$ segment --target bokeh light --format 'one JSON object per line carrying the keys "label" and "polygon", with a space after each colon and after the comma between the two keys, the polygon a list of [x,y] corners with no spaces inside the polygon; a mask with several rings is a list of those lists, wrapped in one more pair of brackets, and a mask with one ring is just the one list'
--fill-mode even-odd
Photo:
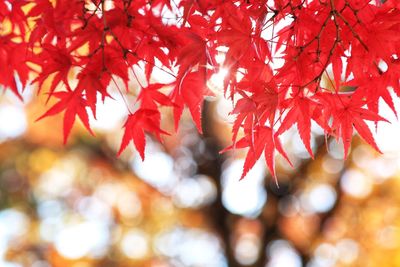
{"label": "bokeh light", "polygon": [[267,194],[263,186],[265,171],[263,164],[259,161],[252,170],[250,170],[245,179],[239,181],[241,175],[244,162],[243,160],[236,160],[227,164],[222,174],[222,180],[221,182],[223,187],[222,198],[223,203],[227,209],[233,213],[253,217],[258,215],[267,200]]}
{"label": "bokeh light", "polygon": [[[219,154],[231,141],[230,127],[232,102],[220,96],[206,102],[204,115],[204,136],[199,135],[187,111],[183,112],[181,127],[178,133],[159,143],[151,136],[147,136],[146,161],[142,160],[132,147],[118,159],[115,155],[120,142],[121,124],[127,111],[118,101],[106,100],[104,109],[99,105],[97,122],[91,118],[97,138],[88,137],[79,124],[72,130],[70,142],[65,146],[61,145],[60,133],[62,126],[59,119],[55,118],[35,124],[33,120],[43,112],[34,101],[25,107],[7,94],[0,101],[0,267],[97,267],[101,266],[130,267],[226,267],[230,266],[299,267],[400,266],[400,210],[398,206],[400,199],[400,151],[396,139],[398,123],[385,105],[380,109],[394,123],[378,128],[377,141],[385,153],[380,155],[355,136],[348,159],[343,161],[343,145],[330,136],[325,145],[323,133],[316,123],[312,125],[312,148],[316,156],[311,160],[294,126],[285,133],[282,140],[294,167],[284,162],[279,155],[276,159],[278,186],[269,174],[262,158],[244,179],[240,180],[246,155],[240,150]],[[219,73],[212,75],[210,82],[221,90],[226,69],[222,68]],[[172,115],[168,109],[163,116],[172,123],[161,127],[173,132]],[[117,90],[112,94],[115,99],[121,98]],[[221,48],[221,59],[227,53]]]}

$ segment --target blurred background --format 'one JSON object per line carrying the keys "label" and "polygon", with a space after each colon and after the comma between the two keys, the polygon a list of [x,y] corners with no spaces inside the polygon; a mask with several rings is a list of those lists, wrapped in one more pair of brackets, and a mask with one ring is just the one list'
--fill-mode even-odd
{"label": "blurred background", "polygon": [[[343,162],[342,146],[334,140],[326,140],[318,127],[314,126],[312,140],[316,159],[310,159],[294,127],[287,132],[283,141],[294,168],[277,157],[278,188],[261,160],[245,178],[239,182],[243,163],[244,151],[219,154],[220,150],[230,144],[231,103],[222,97],[209,98],[205,103],[203,118],[204,136],[199,136],[188,114],[183,117],[179,133],[165,139],[162,145],[147,136],[146,159],[143,163],[132,145],[117,159],[116,154],[120,143],[126,111],[118,92],[111,93],[115,100],[107,99],[105,103],[98,106],[98,121],[91,120],[97,137],[90,136],[78,122],[67,145],[62,146],[62,116],[34,122],[45,110],[44,99],[31,95],[27,89],[24,94],[25,102],[21,103],[7,91],[0,98],[0,267],[133,267],[140,266],[163,267],[217,267],[256,266],[275,267],[400,266],[400,127],[394,115],[387,112],[387,107],[382,106],[382,112],[394,123],[378,125],[377,141],[385,155],[375,153],[359,139],[354,139],[350,156]],[[163,128],[172,132],[171,110],[166,109]],[[135,91],[126,97],[133,103]]]}

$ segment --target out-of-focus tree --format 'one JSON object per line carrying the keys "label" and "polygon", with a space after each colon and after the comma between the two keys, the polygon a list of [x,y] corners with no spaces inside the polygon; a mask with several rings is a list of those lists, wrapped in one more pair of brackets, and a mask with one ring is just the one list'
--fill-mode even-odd
{"label": "out-of-focus tree", "polygon": [[96,127],[97,138],[93,139],[80,127],[73,131],[69,146],[62,146],[57,132],[63,125],[56,119],[32,124],[30,118],[41,112],[41,105],[34,100],[24,107],[7,94],[0,101],[0,244],[1,264],[5,266],[63,267],[132,266],[219,266],[314,267],[337,266],[398,266],[400,243],[399,176],[398,153],[393,142],[388,145],[382,137],[380,145],[387,150],[385,156],[379,155],[356,138],[348,161],[342,161],[342,146],[331,139],[325,147],[322,133],[318,128],[313,129],[312,144],[316,159],[311,159],[296,132],[289,131],[283,141],[294,164],[294,169],[277,157],[278,188],[262,164],[257,164],[244,180],[239,181],[244,155],[238,152],[221,157],[218,153],[230,140],[229,128],[226,124],[226,103],[222,98],[206,103],[203,119],[204,136],[199,136],[190,120],[184,120],[179,134],[166,139],[164,145],[147,138],[149,157],[143,162],[133,150],[123,154],[119,160],[115,157],[121,134],[117,124],[112,125],[106,120],[99,122]]}

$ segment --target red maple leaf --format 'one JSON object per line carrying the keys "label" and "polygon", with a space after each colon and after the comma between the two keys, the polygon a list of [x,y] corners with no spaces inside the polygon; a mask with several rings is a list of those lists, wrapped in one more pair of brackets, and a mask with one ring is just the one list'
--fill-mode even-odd
{"label": "red maple leaf", "polygon": [[[381,98],[396,112],[390,88],[400,95],[400,36],[400,4],[395,0],[379,1],[339,0],[332,1],[274,0],[225,1],[221,0],[182,0],[175,4],[167,0],[107,1],[31,0],[0,0],[0,50],[0,84],[21,98],[21,89],[32,80],[41,89],[47,80],[52,80],[48,90],[48,101],[58,101],[40,118],[64,112],[64,143],[66,141],[77,115],[90,132],[87,109],[91,109],[95,117],[99,95],[102,100],[109,97],[109,86],[115,86],[123,96],[125,91],[119,89],[119,81],[123,82],[129,95],[121,105],[129,106],[133,95],[138,97],[131,101],[140,108],[134,113],[129,115],[120,152],[132,141],[144,159],[145,133],[154,134],[157,138],[166,133],[160,128],[163,106],[172,107],[177,130],[183,109],[187,107],[197,128],[201,132],[202,105],[205,97],[211,94],[206,85],[210,77],[223,69],[228,72],[223,81],[225,95],[232,101],[235,120],[232,129],[232,148],[249,147],[244,170],[245,175],[264,152],[268,167],[275,176],[274,157],[275,150],[284,154],[278,138],[289,128],[296,125],[303,143],[311,156],[311,122],[317,122],[326,133],[343,140],[346,156],[354,130],[373,147],[378,150],[372,133],[365,121],[377,122],[384,120],[378,114]],[[164,81],[156,73],[156,69],[167,73],[172,80]],[[131,84],[139,84],[137,90],[127,90]],[[142,86],[144,77],[149,86]],[[68,84],[76,84],[73,91]],[[243,138],[237,141],[239,134],[243,134]]]}
{"label": "red maple leaf", "polygon": [[146,141],[145,136],[145,132],[154,133],[160,141],[160,134],[169,135],[168,133],[159,128],[160,123],[158,115],[160,114],[155,111],[147,109],[140,109],[134,113],[129,115],[124,125],[124,133],[118,154],[119,155],[123,152],[132,140],[143,161],[145,158],[145,153],[144,153]]}
{"label": "red maple leaf", "polygon": [[222,152],[235,148],[244,148],[249,147],[249,149],[245,161],[242,174],[240,179],[243,179],[264,152],[265,160],[268,168],[272,176],[276,179],[275,166],[275,151],[278,151],[291,165],[291,163],[287,155],[283,149],[282,145],[278,137],[271,128],[266,126],[258,127],[257,130],[254,134],[254,140],[250,140],[249,136],[246,136],[236,142],[236,144],[226,148]]}
{"label": "red maple leaf", "polygon": [[365,121],[368,120],[376,123],[380,121],[388,121],[374,112],[365,108],[363,108],[367,103],[355,93],[351,94],[339,94],[321,93],[319,96],[323,103],[331,108],[330,113],[332,120],[332,133],[338,138],[342,139],[344,150],[344,158],[347,157],[353,134],[353,127],[358,132],[361,137],[377,151],[381,153],[375,141],[372,133]]}
{"label": "red maple leaf", "polygon": [[204,72],[197,71],[195,72],[191,72],[185,75],[176,85],[172,94],[172,98],[175,104],[174,109],[175,127],[177,130],[178,125],[183,109],[185,105],[189,108],[189,110],[197,128],[200,133],[202,132],[201,121],[201,109],[203,101],[205,96],[213,95],[210,90],[206,86],[206,77]]}
{"label": "red maple leaf", "polygon": [[316,105],[316,103],[305,97],[297,96],[291,99],[288,99],[289,106],[287,108],[287,113],[282,121],[277,133],[279,135],[281,134],[290,128],[295,124],[297,125],[297,128],[301,138],[309,154],[313,157],[313,153],[310,142],[311,138],[311,120],[313,111]]}
{"label": "red maple leaf", "polygon": [[0,36],[0,83],[7,88],[10,88],[13,93],[20,99],[22,100],[21,93],[18,88],[18,81],[20,82],[23,89],[28,82],[29,69],[26,63],[26,56],[28,52],[26,43],[22,43],[16,42],[13,40],[17,37],[12,34]]}
{"label": "red maple leaf", "polygon": [[49,76],[54,74],[51,85],[48,92],[48,99],[50,99],[57,86],[62,82],[65,84],[68,83],[68,74],[71,68],[78,63],[71,54],[70,50],[64,46],[65,47],[57,47],[53,45],[46,45],[48,44],[42,46],[42,51],[37,55],[31,59],[31,63],[32,62],[41,66],[41,70],[36,79],[33,80],[32,83],[38,83],[38,93],[41,90],[44,82]]}
{"label": "red maple leaf", "polygon": [[90,127],[88,115],[86,107],[87,107],[87,102],[79,90],[73,91],[69,89],[68,91],[58,92],[53,93],[54,96],[60,100],[35,121],[38,121],[46,117],[55,115],[63,111],[64,111],[63,127],[64,137],[64,144],[66,144],[77,115],[79,117],[83,124],[90,133],[94,135]]}

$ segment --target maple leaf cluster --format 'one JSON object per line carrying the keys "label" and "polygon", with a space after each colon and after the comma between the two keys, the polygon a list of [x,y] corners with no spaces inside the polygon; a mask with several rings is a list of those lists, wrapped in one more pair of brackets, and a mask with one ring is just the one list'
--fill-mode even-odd
{"label": "maple leaf cluster", "polygon": [[[274,162],[276,151],[288,160],[279,137],[295,124],[307,151],[313,156],[310,140],[312,122],[317,123],[327,134],[342,140],[346,157],[355,129],[364,140],[379,151],[366,121],[378,122],[386,119],[378,115],[378,103],[381,98],[395,111],[390,90],[400,96],[400,4],[395,0],[380,1],[344,0],[248,0],[244,1],[208,0],[53,0],[0,0],[0,83],[21,98],[21,90],[29,83],[37,85],[39,93],[44,93],[57,102],[39,119],[64,112],[64,139],[65,143],[77,116],[91,133],[88,111],[96,117],[96,103],[109,97],[108,89],[111,85],[119,87],[115,79],[122,80],[127,90],[130,81],[138,79],[138,75],[146,76],[147,84],[139,83],[140,89],[134,111],[129,114],[124,127],[125,131],[119,153],[132,141],[143,159],[145,147],[145,134],[149,133],[158,138],[169,133],[161,129],[161,108],[168,105],[173,111],[176,130],[184,108],[188,108],[197,128],[201,133],[201,111],[204,98],[213,94],[206,85],[211,76],[224,70],[228,72],[224,79],[223,93],[232,102],[235,119],[232,129],[232,148],[248,148],[242,178],[263,154],[271,174],[275,175]],[[173,82],[165,83],[156,80],[155,69],[171,76]],[[46,92],[41,91],[46,80],[51,84]]]}

